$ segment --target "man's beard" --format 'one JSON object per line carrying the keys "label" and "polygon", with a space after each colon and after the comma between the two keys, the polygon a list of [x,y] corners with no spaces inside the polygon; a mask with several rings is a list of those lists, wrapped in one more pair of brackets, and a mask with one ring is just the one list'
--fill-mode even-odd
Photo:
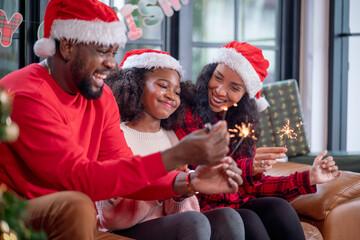
{"label": "man's beard", "polygon": [[81,80],[79,84],[77,84],[77,87],[80,93],[84,98],[89,99],[95,99],[99,98],[102,94],[103,90],[103,86],[102,86],[96,91],[93,90],[91,82],[91,76],[86,76],[86,74],[81,71],[83,66],[81,58],[78,54],[74,57],[77,59],[75,63],[70,67],[70,70],[74,73],[75,79],[79,79]]}
{"label": "man's beard", "polygon": [[99,98],[102,94],[103,90],[103,86],[102,86],[96,91],[95,91],[92,89],[91,80],[84,77],[83,77],[79,85],[78,84],[78,89],[80,93],[81,94],[87,99],[95,99]]}

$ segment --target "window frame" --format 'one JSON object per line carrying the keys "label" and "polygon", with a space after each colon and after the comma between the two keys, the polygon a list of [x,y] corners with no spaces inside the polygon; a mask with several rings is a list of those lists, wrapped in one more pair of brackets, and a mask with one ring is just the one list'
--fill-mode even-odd
{"label": "window frame", "polygon": [[[300,45],[300,27],[301,5],[301,0],[294,0],[290,1],[284,0],[278,0],[278,13],[276,36],[276,42],[275,46],[268,46],[258,45],[256,46],[262,49],[275,51],[277,69],[275,69],[275,80],[295,79],[299,81]],[[185,70],[185,79],[192,79],[192,53],[191,49],[194,47],[211,48],[219,48],[228,43],[219,43],[197,42],[192,41],[193,11],[193,1],[189,1],[188,5],[181,9],[179,23],[179,58]],[[238,8],[240,4],[240,0],[234,0],[234,22],[234,40],[238,40],[238,33],[239,15]]]}
{"label": "window frame", "polygon": [[346,151],[347,137],[347,106],[348,72],[349,66],[348,59],[349,37],[351,36],[349,26],[349,0],[338,1],[334,0],[330,0],[329,32],[329,86],[328,95],[329,99],[328,112],[328,132],[327,145],[329,150],[338,151]]}
{"label": "window frame", "polygon": [[[275,74],[275,79],[280,80],[292,78],[299,80],[300,16],[301,0],[295,0],[291,1],[283,0],[278,0],[279,17],[278,21],[276,37],[279,40],[275,47],[257,46],[264,50],[272,50],[276,52],[276,56],[277,68]],[[212,43],[192,42],[192,29],[186,26],[192,26],[193,16],[193,0],[190,0],[187,5],[183,5],[179,12],[175,11],[172,17],[164,17],[162,24],[162,35],[161,39],[138,39],[133,41],[128,40],[127,45],[138,44],[143,44],[153,46],[159,46],[177,59],[180,59],[183,66],[186,70],[187,74],[191,74],[192,70],[191,65],[191,51],[192,47],[220,47],[227,43]],[[20,12],[24,15],[24,20],[28,22],[37,22],[36,29],[33,24],[21,24],[19,34],[14,34],[14,39],[18,39],[21,42],[19,52],[20,61],[19,66],[20,68],[34,62],[39,62],[40,58],[35,55],[33,51],[33,45],[37,39],[37,28],[41,24],[48,0],[36,1],[36,4],[30,4],[30,1],[21,1],[21,8]],[[235,10],[234,40],[237,40],[238,27],[237,27],[239,15],[237,10],[241,0],[234,0],[235,6]],[[114,4],[114,0],[109,0],[110,7]]]}

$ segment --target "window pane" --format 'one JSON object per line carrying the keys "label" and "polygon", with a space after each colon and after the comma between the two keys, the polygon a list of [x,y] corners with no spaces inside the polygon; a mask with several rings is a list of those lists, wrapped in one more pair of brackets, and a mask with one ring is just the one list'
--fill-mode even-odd
{"label": "window pane", "polygon": [[[198,75],[201,71],[204,66],[209,63],[211,59],[214,55],[218,49],[219,48],[193,48],[192,71],[192,79],[190,80],[196,81]],[[264,82],[273,82],[277,79],[275,79],[276,59],[276,52],[271,50],[264,50],[263,53],[264,57],[269,61],[270,65],[268,69],[268,75],[264,80]]]}
{"label": "window pane", "polygon": [[15,39],[13,39],[12,44],[8,47],[2,47],[0,44],[0,79],[9,73],[18,69],[19,67],[19,56],[18,52],[19,46],[19,40]]}
{"label": "window pane", "polygon": [[137,44],[126,44],[125,49],[120,49],[119,48],[118,53],[115,57],[115,61],[117,62],[117,66],[118,65],[122,62],[123,58],[126,53],[127,52],[134,49],[147,49],[162,50],[160,46],[149,45]]}
{"label": "window pane", "polygon": [[359,19],[360,5],[360,1],[358,0],[350,0],[350,8],[349,12],[350,17],[349,22],[350,32],[353,33],[360,33],[360,23]]}
{"label": "window pane", "polygon": [[239,10],[238,39],[241,41],[246,41],[252,44],[268,45],[272,46],[276,44],[276,33],[277,19],[276,14],[277,4],[278,0],[264,0],[250,1],[242,0],[240,2],[238,12]]}
{"label": "window pane", "polygon": [[[197,77],[198,75],[201,71],[204,66],[209,63],[212,57],[216,52],[219,49],[217,48],[195,48],[194,46],[192,53],[192,58],[193,56],[192,63],[192,81],[196,82]],[[187,80],[191,80],[189,79],[184,79]]]}
{"label": "window pane", "polygon": [[110,0],[97,0],[99,1],[106,4],[107,5],[111,4],[110,3]]}
{"label": "window pane", "polygon": [[360,37],[349,37],[349,61],[348,84],[348,98],[347,121],[347,151],[360,151],[359,137],[360,135],[360,128],[359,124],[360,120],[360,110],[358,102],[359,102],[359,93],[360,85],[359,76],[358,72],[359,68],[360,57],[358,53],[360,52]]}
{"label": "window pane", "polygon": [[232,41],[234,38],[234,0],[194,0],[193,21],[193,41],[208,42],[219,43]]}
{"label": "window pane", "polygon": [[264,80],[264,83],[276,82],[275,76],[276,66],[276,52],[271,50],[263,50],[263,52],[264,58],[268,60],[269,62],[268,75]]}

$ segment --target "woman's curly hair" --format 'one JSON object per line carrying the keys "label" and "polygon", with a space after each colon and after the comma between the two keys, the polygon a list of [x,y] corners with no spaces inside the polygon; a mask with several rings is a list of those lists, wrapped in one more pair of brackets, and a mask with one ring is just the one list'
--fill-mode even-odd
{"label": "woman's curly hair", "polygon": [[[195,93],[193,105],[193,114],[199,116],[200,116],[202,122],[205,123],[209,122],[214,123],[217,116],[211,109],[209,105],[208,98],[208,85],[211,78],[218,64],[217,63],[213,63],[205,66],[202,70],[198,77],[195,87]],[[260,128],[258,123],[259,119],[259,114],[257,110],[257,106],[254,99],[251,99],[247,93],[246,93],[237,104],[237,107],[229,107],[229,108],[226,114],[226,118],[229,129],[234,129],[236,124],[239,125],[242,123],[251,123],[254,129],[254,137],[259,138],[260,136]],[[242,145],[238,148],[237,152],[245,150],[248,153],[249,157],[253,157],[253,152],[255,140],[249,138],[245,138]],[[230,146],[233,150],[239,139],[237,138],[231,138],[230,142]]]}
{"label": "woman's curly hair", "polygon": [[[109,86],[113,93],[117,102],[122,121],[128,122],[133,121],[139,121],[145,109],[142,101],[144,93],[144,85],[147,73],[152,72],[156,69],[154,68],[149,69],[141,68],[137,68],[133,67],[135,68],[123,69],[120,68],[115,70],[109,75],[105,81],[105,83]],[[174,125],[181,122],[184,118],[186,110],[186,105],[181,104],[178,108],[169,118],[161,120],[161,127],[167,130],[173,129]],[[181,100],[181,93],[180,98]]]}

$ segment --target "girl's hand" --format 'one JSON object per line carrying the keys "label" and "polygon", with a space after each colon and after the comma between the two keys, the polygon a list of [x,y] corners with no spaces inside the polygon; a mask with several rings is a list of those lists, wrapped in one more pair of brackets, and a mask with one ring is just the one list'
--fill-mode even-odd
{"label": "girl's hand", "polygon": [[210,165],[201,165],[196,168],[195,172],[191,174],[191,182],[195,190],[207,194],[230,193],[234,193],[238,191],[238,187],[243,183],[241,176],[242,173],[240,168],[238,168],[234,160],[230,157],[226,157],[217,163]]}
{"label": "girl's hand", "polygon": [[286,157],[287,148],[283,147],[262,147],[256,149],[256,154],[253,161],[252,171],[254,176],[260,173],[262,173],[272,169],[273,164],[277,163],[276,159],[280,159]]}
{"label": "girl's hand", "polygon": [[[187,164],[186,164],[184,165],[183,166],[176,169],[176,171],[181,171],[188,172],[191,170],[189,169]],[[173,197],[174,202],[175,201],[180,202],[187,198],[186,196],[181,196],[179,197]]]}
{"label": "girl's hand", "polygon": [[327,150],[325,150],[322,152],[316,157],[310,170],[310,181],[311,185],[319,184],[327,182],[333,180],[338,177],[339,177],[340,173],[340,171],[338,171],[338,167],[335,162],[332,156],[329,156],[324,159],[323,159],[326,155],[327,154]]}

